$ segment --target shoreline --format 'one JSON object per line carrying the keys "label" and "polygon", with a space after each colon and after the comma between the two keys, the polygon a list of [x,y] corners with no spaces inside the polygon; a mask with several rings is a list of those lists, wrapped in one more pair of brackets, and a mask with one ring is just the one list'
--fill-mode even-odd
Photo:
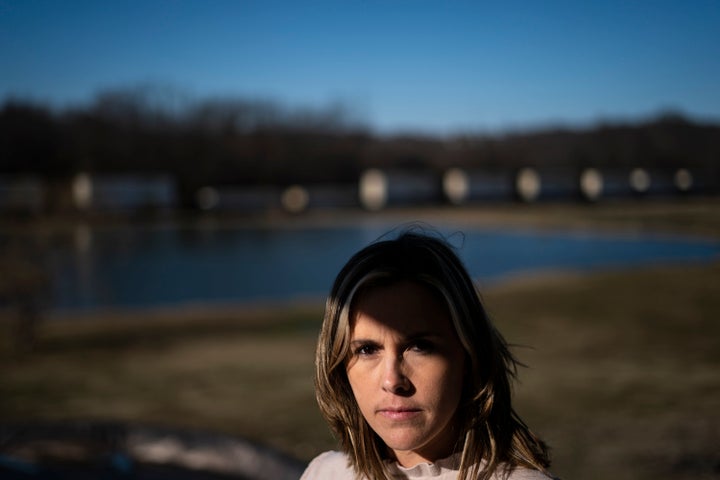
{"label": "shoreline", "polygon": [[141,217],[125,214],[96,214],[89,216],[47,217],[19,220],[0,220],[0,233],[8,234],[31,233],[47,236],[79,227],[120,228],[130,226],[149,226],[157,228],[176,228],[186,226],[216,228],[316,228],[337,226],[374,225],[401,225],[413,222],[427,223],[432,226],[447,225],[476,228],[509,228],[595,232],[599,231],[670,234],[720,239],[720,196],[665,199],[610,199],[595,203],[548,202],[528,203],[493,203],[456,206],[448,205],[434,206],[398,206],[374,212],[356,208],[319,209],[293,214],[275,210],[250,214],[223,212],[190,214],[179,212],[153,217]]}

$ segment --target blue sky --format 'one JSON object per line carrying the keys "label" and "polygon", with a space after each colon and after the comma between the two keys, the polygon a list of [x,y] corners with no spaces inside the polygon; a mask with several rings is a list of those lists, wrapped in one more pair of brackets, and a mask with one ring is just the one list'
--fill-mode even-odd
{"label": "blue sky", "polygon": [[78,1],[0,0],[0,100],[15,98],[45,102],[60,107],[89,103],[99,91],[147,84],[167,85],[196,99],[221,96],[274,100],[288,107],[322,108],[340,102],[369,127],[380,132],[413,131],[443,133],[536,127],[548,124],[585,125],[604,120],[642,119],[667,110],[676,110],[705,120],[720,120],[720,1],[526,1],[324,1],[152,1],[116,0]]}

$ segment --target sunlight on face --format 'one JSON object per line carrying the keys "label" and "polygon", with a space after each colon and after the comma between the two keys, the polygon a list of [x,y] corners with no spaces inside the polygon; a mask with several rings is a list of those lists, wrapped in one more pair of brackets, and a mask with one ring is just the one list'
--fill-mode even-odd
{"label": "sunlight on face", "polygon": [[464,351],[453,327],[447,308],[439,297],[427,287],[414,282],[405,281],[371,289],[356,300],[351,317],[351,350],[346,366],[349,382],[361,412],[370,426],[394,453],[399,463],[407,467],[423,462],[433,462],[452,453],[457,437],[455,414],[461,398],[464,363]]}

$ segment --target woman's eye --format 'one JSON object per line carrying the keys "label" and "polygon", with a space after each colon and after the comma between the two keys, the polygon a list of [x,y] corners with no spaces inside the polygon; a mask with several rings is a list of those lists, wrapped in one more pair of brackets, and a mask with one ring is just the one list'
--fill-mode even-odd
{"label": "woman's eye", "polygon": [[368,356],[373,354],[377,352],[377,347],[372,345],[362,345],[358,347],[354,350],[355,355],[364,356]]}
{"label": "woman's eye", "polygon": [[434,346],[431,342],[425,341],[417,341],[410,345],[409,350],[419,353],[430,353],[434,351]]}

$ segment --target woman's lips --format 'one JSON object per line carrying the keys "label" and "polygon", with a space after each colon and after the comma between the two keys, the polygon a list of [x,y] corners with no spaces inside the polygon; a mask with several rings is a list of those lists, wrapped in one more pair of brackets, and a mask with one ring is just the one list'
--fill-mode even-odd
{"label": "woman's lips", "polygon": [[408,420],[413,418],[420,414],[421,410],[416,408],[382,408],[378,410],[379,415],[386,418],[399,421],[404,420]]}

